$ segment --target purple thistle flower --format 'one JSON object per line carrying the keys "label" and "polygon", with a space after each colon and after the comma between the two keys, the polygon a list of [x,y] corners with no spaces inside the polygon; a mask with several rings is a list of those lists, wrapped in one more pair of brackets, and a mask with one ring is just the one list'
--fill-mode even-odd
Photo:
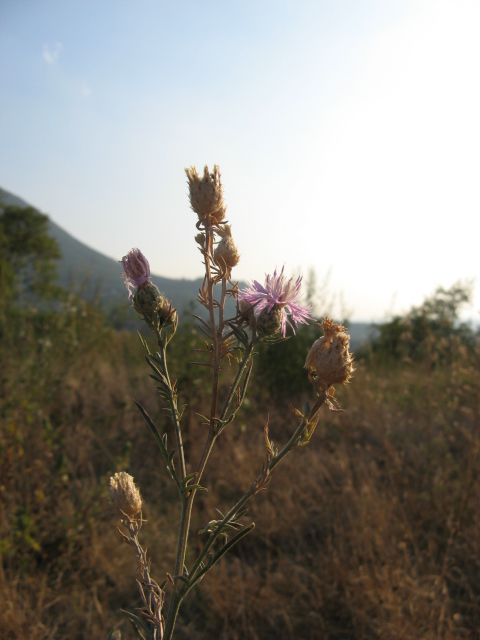
{"label": "purple thistle flower", "polygon": [[121,263],[123,267],[123,273],[121,274],[124,279],[129,295],[129,299],[133,299],[133,290],[148,281],[151,281],[150,269],[149,262],[139,249],[134,248],[129,251],[127,255],[122,258]]}
{"label": "purple thistle flower", "polygon": [[251,287],[240,292],[239,301],[244,300],[249,304],[253,306],[256,318],[264,309],[269,314],[275,305],[275,307],[282,310],[282,324],[281,328],[282,334],[285,338],[287,322],[291,327],[295,334],[295,329],[294,325],[301,324],[306,324],[314,318],[311,315],[311,306],[303,307],[297,302],[300,296],[300,289],[303,276],[299,276],[294,283],[293,277],[287,280],[284,274],[284,266],[278,275],[275,269],[273,276],[268,274],[265,276],[265,284],[261,285],[258,281],[254,280]]}

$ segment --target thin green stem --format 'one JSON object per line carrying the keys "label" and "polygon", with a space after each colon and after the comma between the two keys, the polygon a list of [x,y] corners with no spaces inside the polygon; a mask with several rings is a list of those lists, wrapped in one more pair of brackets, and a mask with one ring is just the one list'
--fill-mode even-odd
{"label": "thin green stem", "polygon": [[251,355],[254,345],[253,340],[248,346],[235,378],[223,407],[220,417],[221,420],[225,420],[235,393],[238,387],[246,367],[250,359]]}
{"label": "thin green stem", "polygon": [[157,341],[160,348],[160,356],[162,365],[167,383],[168,397],[176,438],[178,450],[181,475],[181,479],[185,478],[186,474],[186,467],[181,429],[180,422],[178,416],[178,407],[176,397],[171,384],[168,370],[166,352],[166,345],[158,332],[157,334]]}
{"label": "thin green stem", "polygon": [[310,421],[313,420],[316,414],[325,401],[326,397],[326,390],[322,392],[314,406],[311,410],[308,416],[303,418],[299,426],[295,431],[288,442],[278,454],[273,457],[268,465],[269,471],[272,471],[278,464],[290,451],[294,449],[300,436]]}
{"label": "thin green stem", "polygon": [[[254,483],[247,493],[244,494],[240,499],[224,517],[221,522],[210,535],[201,553],[197,559],[190,572],[190,579],[194,579],[203,561],[206,557],[212,546],[224,528],[238,512],[249,500],[255,494]],[[299,425],[289,440],[279,453],[270,460],[268,467],[270,473],[289,452],[296,448],[298,439],[310,421],[314,419],[316,414],[326,399],[326,392],[322,392],[308,416],[304,417]],[[260,475],[256,482],[261,482],[262,475]]]}
{"label": "thin green stem", "polygon": [[179,609],[183,598],[179,593],[173,593],[170,605],[168,616],[166,623],[164,634],[162,640],[171,640],[173,633],[174,628]]}

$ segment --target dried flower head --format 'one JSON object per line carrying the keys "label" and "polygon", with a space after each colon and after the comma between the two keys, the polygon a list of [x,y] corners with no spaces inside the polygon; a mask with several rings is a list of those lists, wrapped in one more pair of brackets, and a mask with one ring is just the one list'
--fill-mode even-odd
{"label": "dried flower head", "polygon": [[222,238],[216,248],[214,254],[215,261],[219,264],[223,261],[228,268],[230,269],[237,265],[240,259],[240,255],[233,239],[230,225],[227,224],[217,230],[217,232]]}
{"label": "dried flower head", "polygon": [[109,483],[109,490],[111,499],[114,507],[126,515],[131,518],[140,512],[142,507],[142,501],[140,493],[135,484],[132,476],[125,472],[120,472],[111,477]]}
{"label": "dried flower head", "polygon": [[341,324],[337,324],[327,317],[317,326],[321,326],[324,332],[324,336],[316,340],[312,346],[306,358],[305,367],[315,375],[310,378],[315,386],[331,385],[335,383],[347,383],[353,374],[353,357],[349,351],[350,336],[345,332],[345,328]]}
{"label": "dried flower head", "polygon": [[139,249],[134,248],[129,251],[127,255],[122,258],[121,263],[123,267],[123,273],[121,274],[124,279],[129,294],[129,298],[133,299],[133,289],[147,282],[151,281],[150,266],[148,261]]}
{"label": "dried flower head", "polygon": [[280,329],[285,338],[287,322],[295,333],[295,324],[308,324],[308,321],[313,319],[311,315],[311,307],[302,307],[298,302],[302,279],[301,275],[295,281],[291,277],[288,281],[284,275],[284,266],[278,275],[276,269],[273,275],[266,275],[264,286],[255,280],[250,287],[242,291],[239,296],[239,300],[246,302],[255,307],[255,314],[258,323],[261,313],[265,322],[264,310],[268,314],[273,312],[277,319],[281,317]]}
{"label": "dried flower head", "polygon": [[223,199],[223,188],[221,182],[221,175],[218,165],[214,165],[213,173],[209,173],[208,167],[205,164],[203,178],[200,178],[195,166],[185,169],[189,185],[189,196],[192,209],[196,212],[200,220],[204,220],[208,218],[212,219],[217,222],[221,222],[225,218],[226,210],[226,206]]}

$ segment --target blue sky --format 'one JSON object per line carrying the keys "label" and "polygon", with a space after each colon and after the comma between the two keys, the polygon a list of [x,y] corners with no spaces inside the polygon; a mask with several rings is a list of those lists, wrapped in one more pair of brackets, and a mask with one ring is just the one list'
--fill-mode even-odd
{"label": "blue sky", "polygon": [[315,268],[320,280],[330,271],[330,290],[355,319],[379,319],[418,303],[438,285],[449,286],[459,278],[477,278],[475,302],[468,314],[477,319],[480,311],[478,241],[480,226],[480,2],[476,0],[380,0],[212,1],[3,0],[0,6],[0,186],[31,202],[76,238],[118,260],[134,245],[142,249],[157,274],[172,277],[198,277],[202,272],[194,240],[195,215],[189,210],[184,166],[221,165],[229,218],[242,258],[235,276],[242,279],[258,279],[284,264],[291,273]]}

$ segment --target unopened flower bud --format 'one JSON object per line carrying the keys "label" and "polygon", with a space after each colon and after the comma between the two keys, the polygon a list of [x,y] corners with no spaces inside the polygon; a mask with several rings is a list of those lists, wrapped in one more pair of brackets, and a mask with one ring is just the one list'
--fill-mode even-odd
{"label": "unopened flower bud", "polygon": [[152,282],[147,282],[142,285],[137,287],[133,296],[133,306],[138,313],[148,318],[162,308],[165,302],[165,299],[156,286]]}
{"label": "unopened flower bud", "polygon": [[172,308],[172,303],[165,298],[162,307],[158,312],[158,316],[159,320],[162,325],[177,325],[178,319],[176,308]]}
{"label": "unopened flower bud", "polygon": [[135,309],[147,322],[153,328],[159,330],[161,327],[177,323],[177,316],[176,309],[172,307],[172,303],[165,298],[154,284],[150,282],[146,283],[136,288],[133,297],[133,305]]}
{"label": "unopened flower bud", "polygon": [[270,311],[266,308],[263,309],[256,318],[257,330],[265,336],[272,336],[280,332],[282,328],[283,316],[283,307],[275,304]]}
{"label": "unopened flower bud", "polygon": [[322,327],[325,335],[314,342],[306,358],[305,366],[309,371],[314,373],[318,381],[318,385],[314,382],[315,386],[325,385],[329,386],[335,383],[347,383],[353,374],[353,357],[349,351],[350,336],[345,332],[345,328],[341,325],[335,323],[327,317],[318,326]]}
{"label": "unopened flower bud", "polygon": [[229,225],[225,225],[217,231],[222,238],[215,250],[214,255],[215,260],[219,265],[223,261],[228,268],[230,269],[237,265],[240,259],[240,255],[232,237],[231,228]]}
{"label": "unopened flower bud", "polygon": [[248,325],[253,331],[256,327],[255,309],[254,306],[242,298],[239,302],[238,312],[238,316],[242,324]]}
{"label": "unopened flower bud", "polygon": [[221,176],[218,165],[214,165],[213,173],[210,174],[207,166],[205,165],[203,178],[200,178],[195,166],[185,169],[189,184],[189,196],[192,209],[196,212],[200,220],[211,218],[218,222],[222,221],[225,217],[226,211],[226,206],[223,200],[223,188],[221,182]]}
{"label": "unopened flower bud", "polygon": [[125,472],[119,472],[110,478],[109,487],[110,496],[114,507],[126,515],[131,518],[141,511],[142,505],[142,501],[140,493],[134,483],[133,477]]}
{"label": "unopened flower bud", "polygon": [[195,240],[199,246],[203,249],[205,249],[205,235],[202,233],[200,233],[195,236]]}

